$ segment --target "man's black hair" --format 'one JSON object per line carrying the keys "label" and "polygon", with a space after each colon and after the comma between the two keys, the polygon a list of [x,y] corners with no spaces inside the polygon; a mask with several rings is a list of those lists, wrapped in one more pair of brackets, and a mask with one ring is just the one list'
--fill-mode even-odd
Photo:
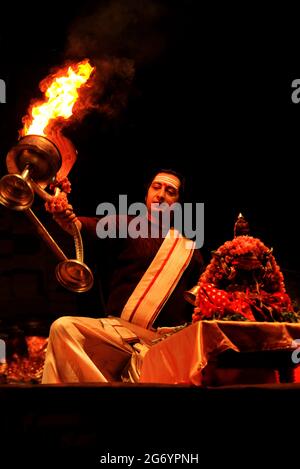
{"label": "man's black hair", "polygon": [[146,193],[147,193],[152,182],[155,176],[160,173],[164,173],[171,174],[175,176],[179,179],[180,183],[179,192],[179,200],[182,204],[184,198],[185,188],[185,177],[179,172],[173,169],[169,168],[168,169],[162,168],[158,168],[152,172],[147,181],[145,186],[146,188]]}

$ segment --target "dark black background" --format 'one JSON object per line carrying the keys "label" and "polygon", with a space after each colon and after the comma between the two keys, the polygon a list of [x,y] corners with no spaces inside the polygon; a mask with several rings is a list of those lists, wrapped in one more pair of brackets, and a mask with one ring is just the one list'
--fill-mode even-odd
{"label": "dark black background", "polygon": [[[1,173],[5,174],[5,155],[17,139],[22,119],[32,98],[39,96],[38,83],[55,67],[74,57],[70,51],[68,39],[72,35],[82,39],[90,60],[98,59],[101,54],[128,58],[135,63],[135,75],[128,94],[128,103],[114,120],[95,112],[89,114],[79,125],[66,131],[78,149],[78,159],[70,175],[73,189],[70,200],[79,214],[93,215],[98,204],[104,201],[116,201],[119,193],[127,193],[130,201],[142,200],[144,178],[153,167],[172,167],[186,174],[191,200],[205,203],[205,240],[203,252],[208,261],[210,251],[232,237],[234,221],[240,211],[249,220],[252,235],[260,237],[267,245],[274,247],[275,256],[285,274],[290,277],[299,273],[298,222],[298,138],[300,127],[300,106],[291,102],[292,81],[300,77],[299,34],[296,11],[289,7],[265,9],[261,7],[205,6],[197,1],[175,1],[142,2],[90,1],[75,5],[71,2],[49,5],[25,4],[7,7],[1,18],[0,47],[0,76],[7,84],[7,103],[0,105],[0,139]],[[120,28],[108,33],[109,27],[102,19],[112,18],[102,13],[110,10],[120,15]],[[95,39],[101,41],[101,47],[89,46]]]}
{"label": "dark black background", "polygon": [[[86,0],[82,2],[2,2],[0,9],[0,77],[7,85],[7,103],[0,105],[0,174],[6,174],[5,156],[18,139],[18,131],[31,99],[39,96],[38,84],[55,67],[74,57],[69,52],[68,37],[74,33],[85,44],[95,38],[101,38],[99,49],[91,47],[94,52],[86,55],[92,61],[99,58],[98,52],[134,60],[135,76],[129,91],[127,105],[114,120],[102,114],[90,113],[76,128],[68,129],[68,134],[78,149],[78,159],[70,175],[72,190],[70,200],[78,214],[94,215],[96,207],[102,201],[115,201],[119,193],[127,193],[130,201],[141,200],[145,176],[154,166],[172,167],[186,174],[192,200],[205,203],[205,241],[203,251],[208,261],[210,251],[232,237],[234,222],[240,210],[249,221],[252,234],[271,246],[286,278],[293,298],[298,298],[299,264],[299,174],[298,167],[300,120],[300,104],[291,102],[292,81],[300,77],[300,37],[299,12],[288,3],[263,7],[262,3],[234,4],[192,0],[122,1]],[[46,395],[45,401],[32,394],[32,405],[17,394],[6,408],[9,425],[1,425],[14,448],[13,457],[27,427],[34,429],[24,442],[31,465],[40,447],[46,455],[56,454],[56,436],[68,425],[72,428],[62,440],[68,448],[68,436],[74,432],[86,438],[81,444],[103,431],[97,447],[97,458],[102,444],[110,448],[126,446],[128,453],[137,451],[136,438],[141,435],[142,447],[165,448],[205,452],[211,445],[210,458],[229,458],[231,466],[235,458],[236,442],[257,463],[255,448],[266,449],[267,456],[278,456],[282,447],[285,460],[293,454],[291,423],[295,418],[296,401],[283,394],[279,400],[260,401],[251,397],[251,405],[240,397],[240,390],[229,402],[221,400],[219,406],[188,395],[189,403],[175,387],[175,397],[159,401],[151,389],[149,396],[135,392],[131,403],[109,391],[111,404],[97,391],[93,401],[79,389],[71,399]],[[63,314],[99,315],[100,301],[95,292],[81,296],[66,292],[57,284],[54,274],[56,262],[52,254],[35,235],[23,215],[0,207],[0,319],[1,333],[6,326],[2,319],[23,325],[32,319],[48,322]],[[43,412],[53,413],[57,420],[66,407],[68,413],[81,412],[81,420],[66,418],[59,430],[54,429],[56,420],[43,419]],[[66,239],[44,212],[42,202],[35,200],[35,210],[63,243]],[[120,18],[120,30],[109,33],[109,22],[101,22],[103,11],[111,11]],[[11,436],[17,429],[20,433],[20,441]],[[137,419],[133,417],[134,406],[140,410]],[[79,440],[73,439],[69,445],[73,449]],[[40,421],[34,412],[42,415]],[[180,445],[183,434],[186,440]],[[288,425],[289,431],[281,432]]]}

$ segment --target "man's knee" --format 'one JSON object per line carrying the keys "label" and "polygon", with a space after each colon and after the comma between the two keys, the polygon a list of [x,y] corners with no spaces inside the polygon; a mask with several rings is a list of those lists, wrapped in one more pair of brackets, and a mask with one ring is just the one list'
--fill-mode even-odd
{"label": "man's knee", "polygon": [[60,335],[66,331],[73,323],[75,319],[71,316],[64,316],[57,319],[51,324],[50,331],[50,336],[56,335]]}

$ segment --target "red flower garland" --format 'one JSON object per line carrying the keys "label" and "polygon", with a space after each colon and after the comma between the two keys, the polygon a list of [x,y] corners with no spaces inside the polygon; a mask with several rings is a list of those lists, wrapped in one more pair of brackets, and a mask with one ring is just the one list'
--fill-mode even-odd
{"label": "red flower garland", "polygon": [[46,210],[51,213],[63,212],[70,207],[67,196],[71,191],[71,184],[68,178],[66,177],[55,183],[50,185],[50,189],[54,191],[58,187],[60,191],[57,195],[53,195],[52,199],[46,202],[45,205]]}
{"label": "red flower garland", "polygon": [[272,321],[278,321],[287,320],[289,314],[294,315],[292,303],[286,292],[282,273],[272,254],[272,250],[266,247],[259,239],[248,236],[238,236],[231,241],[226,242],[214,252],[212,260],[198,281],[199,288],[192,322],[203,319],[226,319]]}

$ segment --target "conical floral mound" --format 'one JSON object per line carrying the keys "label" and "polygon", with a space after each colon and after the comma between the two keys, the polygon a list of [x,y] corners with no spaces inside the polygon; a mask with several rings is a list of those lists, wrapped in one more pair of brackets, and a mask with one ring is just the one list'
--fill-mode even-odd
{"label": "conical floral mound", "polygon": [[193,321],[205,319],[291,322],[300,322],[300,316],[295,312],[290,298],[286,291],[283,275],[272,253],[272,249],[268,248],[261,240],[244,234],[239,236],[240,232],[249,232],[248,224],[240,214],[234,229],[235,238],[231,241],[227,241],[214,252],[211,261],[199,279],[199,285],[193,317]]}

